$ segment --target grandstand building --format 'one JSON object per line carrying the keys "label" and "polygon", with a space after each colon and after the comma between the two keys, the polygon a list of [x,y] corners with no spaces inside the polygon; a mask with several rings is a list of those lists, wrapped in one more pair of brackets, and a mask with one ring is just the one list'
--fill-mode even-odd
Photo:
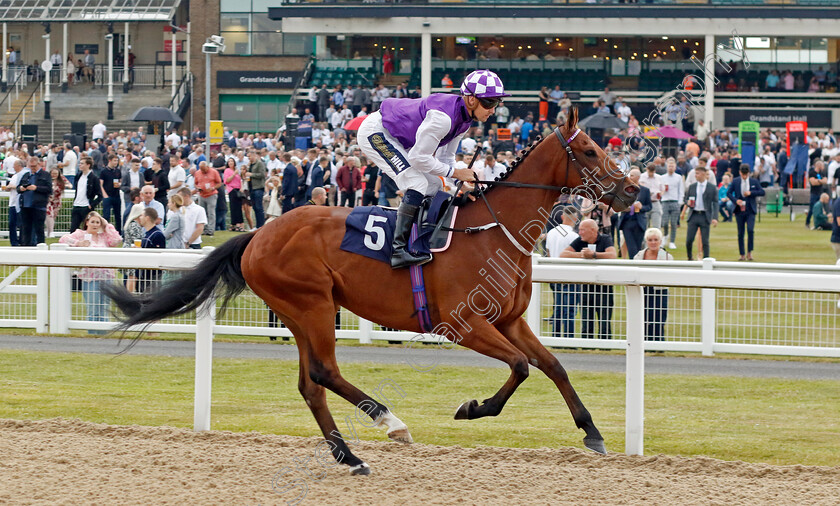
{"label": "grandstand building", "polygon": [[[96,52],[98,94],[104,95],[107,81],[106,44],[113,44],[118,59],[130,44],[139,74],[147,75],[161,91],[160,105],[167,105],[174,74],[176,85],[187,74],[194,76],[189,99],[180,109],[187,124],[203,125],[205,68],[201,45],[211,34],[225,37],[225,53],[212,56],[211,116],[240,131],[274,131],[282,123],[291,103],[304,98],[312,85],[343,86],[408,83],[410,90],[419,86],[423,94],[439,91],[444,74],[456,82],[475,67],[497,70],[514,94],[507,102],[513,111],[535,109],[540,87],[559,87],[585,109],[608,87],[632,106],[639,119],[677,90],[686,92],[696,106],[697,117],[713,128],[735,128],[738,122],[760,116],[763,126],[783,128],[791,118],[804,119],[812,130],[840,129],[840,96],[837,92],[840,39],[829,35],[840,33],[840,4],[833,0],[642,0],[638,3],[557,1],[441,2],[416,1],[389,3],[345,2],[284,2],[276,0],[160,0],[145,2],[66,0],[64,11],[45,1],[10,2],[15,8],[0,7],[7,57],[14,50],[17,61],[30,65],[47,58],[47,22],[51,22],[51,51],[80,53],[86,49]],[[773,76],[789,72],[794,78],[790,91]],[[119,93],[130,93],[122,70],[115,78]],[[172,73],[172,19],[177,27],[174,37],[176,66]],[[106,97],[90,99],[105,109]],[[59,74],[55,85],[64,87]]]}

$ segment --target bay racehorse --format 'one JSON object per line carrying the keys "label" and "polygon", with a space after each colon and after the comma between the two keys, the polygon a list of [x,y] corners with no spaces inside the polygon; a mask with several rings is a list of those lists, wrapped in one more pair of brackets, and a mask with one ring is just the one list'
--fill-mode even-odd
{"label": "bay racehorse", "polygon": [[[369,466],[352,453],[341,436],[325,401],[327,388],[365,412],[397,442],[412,442],[407,427],[384,405],[351,384],[341,374],[335,356],[335,315],[340,306],[385,327],[422,332],[415,315],[409,269],[394,270],[386,263],[341,250],[348,208],[307,206],[289,212],[254,232],[234,238],[221,245],[197,266],[151,294],[131,295],[120,285],[109,285],[103,289],[121,309],[121,329],[198,309],[213,296],[221,297],[220,311],[247,286],[268,305],[294,334],[299,353],[299,390],[313,414],[337,462],[350,466],[351,474],[369,474]],[[575,192],[623,211],[633,203],[639,188],[628,181],[604,151],[576,126],[576,109],[567,123],[526,149],[499,183],[488,184],[482,199],[462,205],[457,216],[456,228],[478,227],[496,222],[500,225],[472,235],[455,234],[448,249],[423,268],[434,334],[508,364],[511,374],[499,391],[481,403],[474,400],[459,406],[455,419],[470,419],[498,415],[514,391],[529,376],[529,365],[538,368],[556,384],[571,412],[576,426],[585,431],[584,445],[595,452],[605,453],[604,441],[557,359],[539,342],[523,317],[531,295],[531,252],[544,228],[553,204],[562,192]]]}

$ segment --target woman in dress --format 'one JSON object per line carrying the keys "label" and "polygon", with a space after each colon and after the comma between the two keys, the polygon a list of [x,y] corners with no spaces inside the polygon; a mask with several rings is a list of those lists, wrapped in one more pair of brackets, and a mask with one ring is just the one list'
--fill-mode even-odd
{"label": "woman in dress", "polygon": [[52,179],[52,192],[48,201],[46,213],[46,237],[51,237],[54,230],[55,222],[57,216],[61,208],[62,202],[62,198],[64,190],[72,186],[64,176],[59,168],[53,168],[50,172]]}
{"label": "woman in dress", "polygon": [[68,86],[71,86],[74,82],[76,70],[76,65],[72,53],[68,55],[66,63],[66,69],[65,69],[67,76],[67,80]]}
{"label": "woman in dress", "polygon": [[167,249],[185,249],[183,237],[183,215],[184,217],[183,198],[177,193],[169,197],[168,207],[170,211],[167,216],[167,220],[164,231],[164,235]]}

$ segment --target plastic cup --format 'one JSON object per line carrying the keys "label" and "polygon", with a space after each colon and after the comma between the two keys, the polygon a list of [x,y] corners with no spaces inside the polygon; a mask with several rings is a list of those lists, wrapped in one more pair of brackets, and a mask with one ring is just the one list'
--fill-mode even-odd
{"label": "plastic cup", "polygon": [[142,240],[139,239],[135,239],[134,242],[134,247],[138,248],[142,247]]}

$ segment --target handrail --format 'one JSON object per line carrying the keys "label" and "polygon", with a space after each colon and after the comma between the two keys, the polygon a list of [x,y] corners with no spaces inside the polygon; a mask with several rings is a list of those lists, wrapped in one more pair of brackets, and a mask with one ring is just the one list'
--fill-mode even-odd
{"label": "handrail", "polygon": [[35,95],[41,90],[43,85],[41,80],[39,78],[38,82],[41,83],[33,89],[29,96],[16,117],[12,120],[11,124],[14,126],[16,138],[20,138],[20,125],[18,121],[22,116],[22,121],[25,121],[25,115],[26,109],[32,102],[33,106],[33,112],[37,100],[34,100]]}
{"label": "handrail", "polygon": [[297,98],[301,88],[307,86],[317,60],[314,56],[310,55],[310,56],[301,78],[292,92],[289,102],[286,108],[286,112],[283,117],[291,113],[291,109],[296,106]]}
{"label": "handrail", "polygon": [[[9,99],[12,93],[13,89],[18,88],[21,80],[26,74],[26,70],[18,72],[17,77],[13,83],[9,87],[5,97],[0,101],[0,109],[8,98]],[[7,67],[10,71],[13,67]],[[7,80],[7,87],[9,84]],[[11,101],[9,106],[11,108]]]}
{"label": "handrail", "polygon": [[[175,114],[177,115],[185,100],[188,100],[191,92],[192,74],[190,73],[185,73],[179,83],[175,94],[171,99],[167,107]],[[168,130],[174,127],[174,122],[167,122],[165,126],[165,130]]]}

